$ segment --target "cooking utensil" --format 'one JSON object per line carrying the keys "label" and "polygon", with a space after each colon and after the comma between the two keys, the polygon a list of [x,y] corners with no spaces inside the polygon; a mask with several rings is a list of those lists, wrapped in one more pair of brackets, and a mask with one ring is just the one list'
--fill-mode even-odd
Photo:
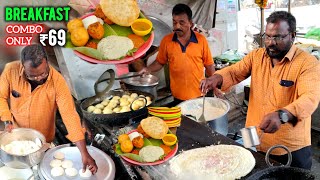
{"label": "cooking utensil", "polygon": [[[267,154],[266,152],[265,160],[269,168],[259,171],[247,178],[249,180],[259,180],[270,179],[281,180],[286,179],[305,180],[312,180],[316,179],[314,173],[313,175],[311,171],[299,168],[293,167],[289,167],[292,161],[292,155],[288,148],[286,146],[280,145],[275,145],[268,149]],[[273,149],[275,149],[276,148],[282,148],[286,150],[288,154],[288,160],[286,165],[282,166],[273,166],[273,164],[271,164],[269,160],[269,156]]]}
{"label": "cooking utensil", "polygon": [[205,100],[205,94],[203,94],[203,98],[202,109],[202,113],[199,119],[198,120],[199,123],[203,125],[207,125],[206,118],[205,120],[204,114]]}
{"label": "cooking utensil", "polygon": [[40,132],[33,129],[27,128],[14,128],[11,133],[7,132],[2,133],[0,136],[0,146],[4,146],[10,143],[15,140],[23,140],[36,141],[37,137],[40,140],[42,145],[41,148],[37,151],[27,155],[16,155],[8,153],[1,148],[0,151],[0,158],[2,162],[3,163],[7,166],[12,167],[10,168],[22,169],[29,168],[38,164],[41,160],[44,155],[45,151],[50,147],[50,144],[46,142],[44,135],[40,133]]}
{"label": "cooking utensil", "polygon": [[[57,146],[47,151],[47,152],[41,161],[39,167],[39,175],[43,177],[43,179],[50,180],[70,180],[70,177],[65,176],[56,177],[52,177],[51,174],[51,168],[50,163],[54,158],[53,156],[55,152],[59,151],[65,154],[65,159],[70,160],[73,162],[74,167],[78,170],[82,169],[82,162],[81,155],[78,148],[74,146],[70,146],[70,144],[65,144],[63,145]],[[91,176],[89,180],[113,180],[115,176],[115,165],[113,161],[110,156],[109,156],[99,149],[92,146],[87,146],[87,149],[89,153],[93,158],[95,160],[98,167],[98,170],[96,174]],[[77,176],[72,179],[81,179],[79,175],[79,173]]]}
{"label": "cooking utensil", "polygon": [[[87,108],[92,105],[96,105],[107,98],[110,98],[114,96],[120,96],[131,93],[136,93],[140,95],[149,96],[154,103],[155,97],[151,94],[143,92],[137,90],[119,91],[114,90],[110,91],[114,82],[115,77],[115,73],[111,68],[102,74],[97,81],[94,86],[94,88],[96,95],[92,97],[86,99],[80,104],[80,108],[83,115],[85,119],[96,125],[100,123],[106,124],[111,126],[111,127],[115,126],[119,126],[128,125],[132,119],[137,117],[141,117],[141,119],[148,117],[148,111],[146,107],[133,111],[125,112],[121,113],[103,114],[95,114],[87,112]],[[102,80],[110,78],[110,81],[104,81]],[[100,84],[103,85],[101,89]]]}
{"label": "cooking utensil", "polygon": [[[230,109],[230,104],[226,101],[225,100],[213,97],[206,97],[205,99],[205,103],[207,103],[206,108],[206,110],[208,110],[208,106],[212,106],[226,110],[224,112],[224,113],[219,116],[217,116],[213,119],[207,119],[208,126],[213,130],[221,134],[226,136],[228,132],[228,118],[227,114]],[[176,106],[181,107],[181,113],[186,116],[187,115],[192,118],[191,119],[195,121],[201,116],[200,112],[202,112],[202,108],[201,110],[203,98],[195,98],[197,99],[192,99],[184,101]]]}
{"label": "cooking utensil", "polygon": [[260,145],[260,140],[263,134],[263,130],[262,133],[261,132],[260,136],[258,136],[257,131],[255,126],[251,126],[249,127],[240,129],[240,131],[242,135],[244,146],[244,147],[249,148],[259,145]]}
{"label": "cooking utensil", "polygon": [[[125,87],[130,90],[135,90],[144,92],[149,93],[153,95],[156,100],[157,98],[157,86],[159,82],[159,78],[151,74],[147,74],[149,75],[139,76],[141,77],[126,78],[121,81],[125,84]],[[132,72],[125,75],[123,77],[136,75],[137,74]],[[120,79],[122,77],[121,75]]]}

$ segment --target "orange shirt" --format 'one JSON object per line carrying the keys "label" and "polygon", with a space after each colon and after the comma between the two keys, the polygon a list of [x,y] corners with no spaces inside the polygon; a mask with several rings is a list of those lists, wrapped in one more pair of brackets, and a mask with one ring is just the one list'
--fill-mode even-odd
{"label": "orange shirt", "polygon": [[[279,130],[272,134],[264,133],[261,139],[261,145],[256,148],[259,150],[265,152],[273,145],[281,144],[287,146],[291,151],[295,151],[307,146],[311,145],[311,115],[318,106],[320,98],[320,63],[316,58],[293,45],[283,60],[272,68],[272,63],[270,58],[267,54],[265,49],[260,49],[252,51],[241,61],[234,65],[216,72],[223,76],[223,81],[222,90],[225,90],[238,83],[251,75],[251,79],[249,103],[246,122],[246,127],[251,126],[259,126],[264,116],[268,113],[273,112],[279,109],[284,108],[294,115],[299,120],[295,127],[290,123],[282,124]],[[281,86],[280,81],[282,80],[294,81],[293,85],[289,87]],[[284,150],[277,148],[271,154],[280,155],[286,154]]]}
{"label": "orange shirt", "polygon": [[[55,116],[57,108],[58,108],[68,132],[67,138],[74,142],[84,139],[84,134],[81,127],[80,118],[76,111],[73,99],[65,80],[60,73],[50,66],[50,71],[47,80],[44,84],[37,87],[31,92],[31,86],[25,77],[23,71],[23,67],[21,63],[17,61],[6,64],[5,68],[0,78],[0,117],[2,121],[11,120],[13,121],[15,126],[35,129],[41,132],[46,138],[47,142],[52,142],[55,136]],[[19,93],[20,97],[15,97],[11,94],[13,90]]]}
{"label": "orange shirt", "polygon": [[200,87],[199,89],[201,79],[204,79],[204,65],[213,65],[213,59],[205,37],[198,33],[192,31],[192,34],[189,43],[186,47],[181,47],[176,35],[174,33],[167,35],[163,38],[159,47],[159,51],[156,60],[161,64],[165,64],[168,62],[169,66],[170,80],[170,86],[172,94],[175,98],[182,100],[186,100],[199,97],[201,94]]}

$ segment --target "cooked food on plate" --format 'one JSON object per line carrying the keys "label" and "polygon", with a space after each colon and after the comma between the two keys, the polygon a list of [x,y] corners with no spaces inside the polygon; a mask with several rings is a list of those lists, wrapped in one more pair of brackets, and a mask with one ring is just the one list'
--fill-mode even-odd
{"label": "cooked food on plate", "polygon": [[51,169],[51,175],[54,177],[62,176],[64,173],[64,169],[61,167],[55,167]]}
{"label": "cooked food on plate", "polygon": [[133,44],[132,40],[126,37],[111,35],[113,36],[108,36],[104,38],[98,43],[98,48],[97,46],[98,51],[102,54],[104,59],[119,59],[127,55],[128,51],[134,48],[134,44]]}
{"label": "cooked food on plate", "polygon": [[151,137],[155,139],[161,139],[167,134],[169,129],[167,124],[160,118],[152,116],[147,118],[146,118],[141,121],[140,123],[143,130]]}
{"label": "cooked food on plate", "polygon": [[92,175],[91,171],[87,168],[85,171],[86,172],[81,172],[84,170],[80,169],[79,172],[80,177],[85,178],[90,178]]}
{"label": "cooked food on plate", "polygon": [[57,167],[61,167],[62,163],[62,161],[58,159],[55,159],[51,161],[50,164],[50,165],[52,168]]}
{"label": "cooked food on plate", "polygon": [[77,176],[78,172],[77,169],[73,168],[66,168],[65,170],[65,174],[70,177],[72,177]]}
{"label": "cooked food on plate", "polygon": [[144,162],[153,162],[158,160],[164,155],[164,151],[161,147],[157,146],[145,146],[147,147],[143,147],[139,152],[139,156],[143,159]]}
{"label": "cooked food on plate", "polygon": [[71,34],[71,41],[74,46],[83,46],[87,43],[89,39],[89,35],[87,31],[84,27],[79,27],[75,29],[74,29]]}
{"label": "cooked food on plate", "polygon": [[101,8],[104,14],[113,22],[121,26],[131,26],[132,23],[139,17],[140,9],[136,0],[101,0],[100,2]]}
{"label": "cooked food on plate", "polygon": [[90,36],[94,39],[98,39],[98,40],[102,38],[103,38],[104,34],[104,30],[103,26],[100,22],[96,22],[94,23],[89,25],[87,30]]}
{"label": "cooked food on plate", "polygon": [[63,152],[58,151],[54,153],[54,158],[56,159],[63,160],[65,156]]}
{"label": "cooked food on plate", "polygon": [[250,151],[240,146],[232,145],[214,145],[190,150],[183,152],[174,158],[170,160],[170,169],[173,173],[175,177],[171,178],[180,179],[200,179],[221,180],[219,179],[230,180],[239,179],[244,176],[251,172],[255,165],[255,159]]}
{"label": "cooked food on plate", "polygon": [[67,29],[68,29],[71,34],[72,32],[72,31],[80,27],[84,27],[84,25],[81,19],[77,18],[70,20],[67,24]]}

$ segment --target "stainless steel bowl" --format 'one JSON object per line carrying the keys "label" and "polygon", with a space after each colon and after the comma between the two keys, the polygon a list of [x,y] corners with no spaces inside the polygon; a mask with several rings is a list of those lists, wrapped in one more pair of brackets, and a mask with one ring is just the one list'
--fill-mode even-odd
{"label": "stainless steel bowl", "polygon": [[[149,74],[148,75],[135,77],[124,79],[122,79],[122,83],[123,81],[127,89],[131,90],[135,90],[144,92],[152,94],[155,98],[156,100],[157,98],[157,86],[159,82],[159,78],[156,76]],[[131,72],[125,75],[123,76],[130,76],[135,75],[135,73]]]}
{"label": "stainless steel bowl", "polygon": [[7,132],[2,133],[0,136],[0,146],[4,146],[15,140],[19,140],[21,141],[23,140],[36,141],[37,138],[41,141],[42,147],[37,151],[33,153],[26,155],[21,155],[21,156],[9,153],[0,148],[0,158],[1,162],[8,166],[12,168],[21,169],[29,168],[36,165],[40,162],[44,155],[45,151],[49,148],[49,144],[47,143],[45,138],[44,135],[37,131],[33,129],[25,128],[15,128],[17,129],[13,129],[11,133]]}

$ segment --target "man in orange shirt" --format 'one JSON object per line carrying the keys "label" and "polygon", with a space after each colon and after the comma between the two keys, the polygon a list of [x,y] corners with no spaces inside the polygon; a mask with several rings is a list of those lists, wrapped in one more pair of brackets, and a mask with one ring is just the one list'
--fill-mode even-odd
{"label": "man in orange shirt", "polygon": [[[279,11],[271,14],[267,19],[266,31],[263,36],[265,43],[265,48],[256,49],[251,52],[241,61],[234,65],[218,71],[212,76],[201,82],[201,87],[202,91],[213,88],[220,87],[225,90],[251,76],[250,95],[246,123],[246,127],[251,126],[257,126],[259,131],[258,134],[264,133],[260,138],[261,143],[256,149],[265,153],[269,148],[275,145],[280,144],[287,146],[292,153],[293,159],[291,166],[310,169],[312,165],[311,136],[311,115],[318,106],[320,98],[320,65],[317,59],[308,53],[299,49],[293,44],[296,34],[296,21],[293,15],[284,11]],[[272,158],[286,165],[287,156],[283,149],[276,149],[272,151]]]}
{"label": "man in orange shirt", "polygon": [[47,142],[52,142],[55,135],[55,116],[57,108],[58,108],[68,132],[67,138],[76,144],[80,151],[82,157],[83,169],[89,168],[93,174],[98,170],[95,161],[87,151],[84,135],[80,122],[80,118],[76,111],[73,99],[66,83],[62,75],[49,65],[47,55],[44,48],[39,45],[31,45],[25,47],[21,53],[21,62],[16,61],[6,64],[5,68],[0,78],[0,119],[6,124],[5,126],[6,130],[10,131],[15,127],[22,127],[35,129],[41,132],[46,138]]}
{"label": "man in orange shirt", "polygon": [[173,105],[177,104],[183,101],[201,96],[201,92],[199,88],[200,82],[204,77],[205,71],[208,76],[210,76],[215,72],[214,64],[208,44],[205,37],[199,33],[192,31],[191,28],[193,25],[191,8],[184,4],[176,4],[172,11],[174,33],[167,35],[163,38],[159,47],[159,52],[155,61],[149,66],[142,69],[139,73],[147,73],[159,71],[167,62],[169,64],[170,82],[170,86],[172,94],[175,99]]}

